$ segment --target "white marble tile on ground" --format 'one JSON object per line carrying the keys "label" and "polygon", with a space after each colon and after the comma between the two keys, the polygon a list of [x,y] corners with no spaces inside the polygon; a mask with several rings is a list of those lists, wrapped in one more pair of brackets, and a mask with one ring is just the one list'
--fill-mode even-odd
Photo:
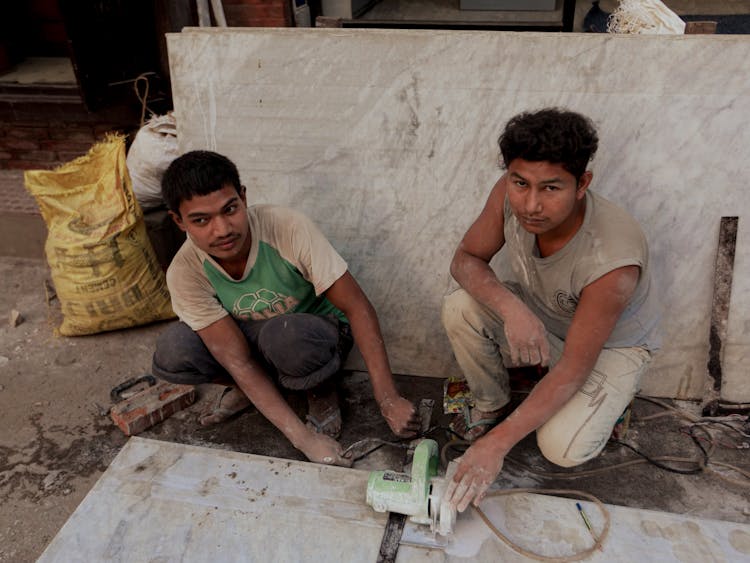
{"label": "white marble tile on ground", "polygon": [[663,294],[665,344],[642,385],[645,393],[682,398],[701,398],[705,384],[714,260],[721,216],[741,216],[725,358],[725,400],[750,401],[750,384],[744,374],[750,341],[750,280],[744,275],[750,261],[750,236],[745,225],[750,207],[741,181],[750,173],[746,147],[750,144],[750,39],[742,36],[694,36],[662,37],[560,34],[398,30],[190,30],[168,36],[173,91],[181,149],[211,148],[237,161],[251,201],[293,205],[313,218],[345,257],[379,312],[394,371],[407,374],[444,376],[458,373],[438,315],[442,296],[454,285],[447,270],[451,255],[499,175],[496,139],[505,121],[519,111],[559,104],[590,115],[599,127],[601,144],[593,165],[594,189],[628,209],[642,224],[651,244],[654,270]]}
{"label": "white marble tile on ground", "polygon": [[[143,561],[173,562],[244,561],[331,561],[368,562],[376,561],[387,515],[373,512],[364,502],[368,472],[132,437],[39,558],[38,562]],[[611,516],[611,531],[601,554],[594,554],[591,561],[678,561],[685,563],[712,561],[737,561],[750,559],[750,525],[605,505]],[[493,523],[522,547],[545,555],[560,557],[585,550],[593,543],[576,509],[574,500],[531,494],[489,498],[482,506]],[[528,561],[497,540],[477,515],[469,511],[459,517],[454,536],[443,550],[412,546],[422,542],[420,530],[408,523],[396,559],[403,563],[446,561]],[[583,503],[595,530],[602,530],[603,516],[592,503]]]}
{"label": "white marble tile on ground", "polygon": [[[668,513],[609,505],[603,505],[610,515],[610,530],[600,549],[584,560],[599,563],[630,563],[634,561],[657,561],[661,563],[704,563],[708,561],[750,561],[750,525],[704,519]],[[595,544],[577,509],[575,500],[545,495],[521,493],[516,495],[488,498],[482,506],[488,518],[507,538],[523,549],[545,557],[562,558],[582,553]],[[466,511],[457,521],[454,536],[443,550],[432,550],[432,561],[458,562],[471,560],[478,563],[505,562],[525,562],[539,560],[518,553],[501,542],[474,511]],[[421,545],[425,532],[414,524],[406,523],[397,562],[420,561],[425,549],[410,544]],[[605,518],[593,502],[580,501],[596,535],[603,530]]]}
{"label": "white marble tile on ground", "polygon": [[375,561],[387,516],[371,511],[364,502],[368,472],[361,471],[139,438],[131,438],[41,556],[39,562],[142,561],[348,561]]}

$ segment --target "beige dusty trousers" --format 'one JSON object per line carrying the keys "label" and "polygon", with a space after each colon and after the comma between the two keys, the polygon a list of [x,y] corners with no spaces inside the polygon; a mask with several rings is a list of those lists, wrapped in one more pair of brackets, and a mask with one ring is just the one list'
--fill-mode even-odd
{"label": "beige dusty trousers", "polygon": [[[550,461],[560,466],[567,467],[578,465],[598,455],[605,445],[615,424],[638,390],[640,379],[651,359],[651,353],[642,347],[603,349],[589,377],[568,403],[537,430],[537,443],[544,456]],[[458,363],[472,391],[476,407],[484,412],[499,409],[510,400],[509,377],[502,358],[511,358],[502,319],[492,311],[476,301],[462,288],[444,297],[442,319]],[[563,350],[564,341],[548,333],[551,367],[560,359]],[[506,285],[517,293],[516,288]]]}

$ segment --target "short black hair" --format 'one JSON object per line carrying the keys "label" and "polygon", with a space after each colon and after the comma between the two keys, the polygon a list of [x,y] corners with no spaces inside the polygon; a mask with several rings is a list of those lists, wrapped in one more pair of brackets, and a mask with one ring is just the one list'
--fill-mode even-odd
{"label": "short black hair", "polygon": [[170,210],[179,215],[179,207],[183,201],[191,199],[197,195],[207,195],[228,185],[232,185],[240,194],[242,189],[237,167],[231,160],[220,154],[210,151],[196,150],[185,153],[171,162],[164,174],[161,182],[163,199]]}
{"label": "short black hair", "polygon": [[510,119],[498,141],[504,164],[506,168],[514,159],[519,158],[530,161],[546,161],[560,165],[579,180],[586,170],[588,163],[593,157],[598,147],[598,136],[593,122],[588,118],[578,113],[558,108],[545,108],[534,112],[523,112]]}

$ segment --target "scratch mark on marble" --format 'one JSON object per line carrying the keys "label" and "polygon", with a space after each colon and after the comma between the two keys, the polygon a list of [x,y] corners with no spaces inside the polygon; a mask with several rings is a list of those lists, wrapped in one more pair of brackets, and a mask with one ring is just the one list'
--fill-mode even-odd
{"label": "scratch mark on marble", "polygon": [[107,560],[119,560],[125,545],[125,536],[129,527],[128,523],[123,519],[121,519],[110,537],[107,545],[103,552]]}
{"label": "scratch mark on marble", "polygon": [[729,533],[729,541],[732,547],[739,552],[750,556],[750,534],[744,531],[735,529]]}
{"label": "scratch mark on marble", "polygon": [[689,521],[675,524],[663,525],[651,520],[644,520],[641,525],[645,534],[656,538],[661,537],[671,542],[673,553],[678,560],[684,563],[702,563],[709,561],[720,563],[726,562],[719,545],[710,538],[706,537],[698,524]]}

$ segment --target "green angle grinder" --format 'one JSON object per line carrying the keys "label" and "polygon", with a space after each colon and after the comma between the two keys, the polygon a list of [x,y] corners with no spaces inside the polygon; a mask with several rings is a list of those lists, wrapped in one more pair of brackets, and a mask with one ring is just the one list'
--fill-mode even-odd
{"label": "green angle grinder", "polygon": [[368,480],[366,501],[376,512],[395,512],[409,516],[411,521],[418,524],[429,525],[432,532],[445,536],[451,534],[456,520],[456,510],[442,499],[448,484],[447,478],[437,477],[438,459],[438,446],[436,440],[426,439],[420,442],[414,451],[411,475],[388,470],[371,472]]}

